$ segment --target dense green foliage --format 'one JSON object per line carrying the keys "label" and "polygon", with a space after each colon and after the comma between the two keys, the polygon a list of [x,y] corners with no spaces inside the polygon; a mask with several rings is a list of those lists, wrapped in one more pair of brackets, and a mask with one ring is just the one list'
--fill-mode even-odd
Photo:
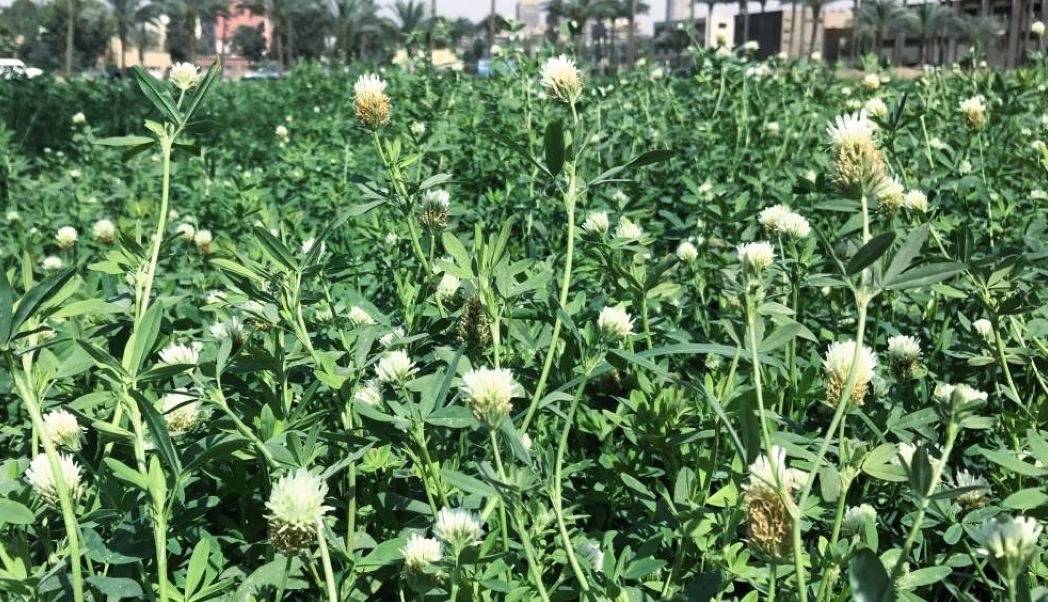
{"label": "dense green foliage", "polygon": [[[1048,455],[1048,319],[1044,304],[1048,149],[1048,71],[1042,62],[1010,73],[934,71],[912,81],[848,82],[817,62],[751,64],[740,57],[701,53],[691,77],[640,68],[617,79],[589,79],[576,106],[549,99],[532,59],[499,60],[493,77],[381,69],[391,107],[390,122],[371,131],[354,117],[354,73],[302,66],[276,83],[206,81],[182,95],[166,82],[19,81],[0,86],[0,221],[0,420],[0,599],[275,600],[449,599],[745,600],[1039,599],[1048,570],[1037,554],[1008,563],[981,553],[983,521],[1001,515],[1045,517]],[[911,197],[901,208],[868,182],[845,187],[826,124],[865,105],[877,114],[876,148],[905,190],[925,192],[927,211]],[[440,562],[404,563],[411,534],[430,535],[441,507],[471,509],[484,527],[480,542],[456,548],[446,537]],[[509,368],[517,386],[508,418],[470,393],[471,368]],[[81,468],[79,492],[26,478],[30,461],[46,452],[38,471],[64,447]],[[842,374],[823,367],[829,344],[858,339],[879,356],[872,380],[849,354]],[[762,228],[761,210],[785,203],[810,222],[811,234],[793,237]],[[774,446],[784,448],[791,482],[759,483],[760,461]],[[766,239],[775,247],[771,267],[741,263],[735,245]],[[406,351],[417,371],[368,390],[368,379],[388,373],[394,350]],[[921,354],[909,364],[887,349],[890,336],[914,336]],[[301,466],[324,479],[324,489],[275,484]],[[599,317],[608,306],[628,311],[633,327],[624,338]],[[49,411],[70,411],[85,431],[60,438]],[[979,94],[985,99],[986,127],[974,128],[960,104]],[[986,397],[942,393],[941,383],[970,385]],[[286,488],[301,502],[293,511],[270,505]],[[307,517],[327,505],[319,538]],[[79,241],[60,247],[64,225],[78,229]],[[601,233],[598,211],[608,212],[611,229]],[[835,402],[854,386],[858,402]],[[435,190],[451,198],[444,216]],[[171,148],[169,196],[163,188]]]}

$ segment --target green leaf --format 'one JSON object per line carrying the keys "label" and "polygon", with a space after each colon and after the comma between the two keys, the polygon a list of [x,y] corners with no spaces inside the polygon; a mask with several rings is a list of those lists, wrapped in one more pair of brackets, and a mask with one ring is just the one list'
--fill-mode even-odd
{"label": "green leaf", "polygon": [[859,249],[847,264],[846,271],[847,276],[853,275],[861,271],[873,263],[885,253],[890,247],[894,239],[894,233],[890,232],[886,232],[874,237]]}
{"label": "green leaf", "polygon": [[982,448],[977,448],[978,452],[988,459],[1010,471],[1024,476],[1035,477],[1043,476],[1048,473],[1045,469],[1023,462],[1009,451],[1005,450],[993,450]]}
{"label": "green leaf", "polygon": [[905,590],[910,590],[937,583],[941,581],[952,572],[952,567],[941,565],[914,570],[899,577],[896,583],[898,589]]}
{"label": "green leaf", "polygon": [[297,262],[295,261],[291,252],[284,244],[270,233],[267,229],[256,226],[253,231],[256,239],[260,244],[264,253],[272,261],[282,266],[289,271],[293,272],[297,270]]}
{"label": "green leaf", "polygon": [[115,458],[110,456],[102,459],[116,477],[144,491],[148,491],[148,483],[146,475],[128,466]]}
{"label": "green leaf", "polygon": [[67,268],[57,272],[41,281],[28,291],[19,301],[11,322],[9,338],[17,335],[23,323],[33,316],[37,309],[63,288],[75,272],[72,268]]}
{"label": "green leaf", "polygon": [[1015,510],[1029,510],[1043,506],[1048,504],[1048,495],[1043,488],[1027,488],[1015,492],[1008,496],[1002,503],[1004,507]]}
{"label": "green leaf", "polygon": [[152,402],[136,391],[129,392],[137,403],[148,428],[153,438],[153,442],[159,454],[172,472],[175,482],[179,481],[178,477],[181,472],[181,464],[169,435],[164,418],[157,410]]}
{"label": "green leaf", "polygon": [[104,146],[121,147],[135,146],[152,144],[155,140],[145,136],[131,135],[126,136],[110,137],[100,139],[95,141],[96,144]]}
{"label": "green leaf", "polygon": [[195,88],[192,96],[186,106],[185,117],[185,121],[188,121],[193,115],[213,84],[219,76],[221,71],[220,63],[216,62],[211,66]]}
{"label": "green leaf", "polygon": [[425,418],[425,422],[432,425],[453,428],[466,428],[478,424],[476,419],[470,410],[464,406],[458,405],[454,405],[441,408],[434,411]]}
{"label": "green leaf", "polygon": [[888,574],[880,560],[873,551],[868,548],[861,548],[851,558],[848,565],[848,570],[852,593],[852,601],[857,602],[890,602],[895,600],[895,594]]}
{"label": "green leaf", "polygon": [[0,268],[0,344],[6,343],[10,339],[14,307],[15,293],[8,281],[5,272]]}
{"label": "green leaf", "polygon": [[559,174],[563,167],[565,160],[565,139],[562,119],[554,119],[548,124],[544,134],[544,148],[546,165],[550,173],[554,177]]}
{"label": "green leaf", "polygon": [[927,224],[924,224],[911,231],[895,254],[887,269],[884,274],[884,281],[890,281],[910,267],[913,261],[919,254],[921,249],[929,234],[929,228]]}
{"label": "green leaf", "polygon": [[25,525],[32,524],[35,520],[35,514],[27,507],[15,501],[4,498],[0,498],[0,524]]}
{"label": "green leaf", "polygon": [[96,588],[99,592],[111,600],[128,598],[139,599],[144,599],[143,591],[138,583],[130,578],[122,577],[112,577],[100,575],[93,575],[86,578],[86,581]]}
{"label": "green leaf", "polygon": [[666,565],[666,560],[658,559],[651,557],[646,557],[631,562],[626,570],[621,576],[625,579],[640,579],[660,569]]}
{"label": "green leaf", "polygon": [[123,368],[129,373],[134,375],[138,373],[155,342],[160,330],[162,315],[162,307],[160,303],[154,303],[147,310],[142,320],[132,333],[125,347],[122,362]]}
{"label": "green leaf", "polygon": [[372,552],[360,559],[356,566],[362,572],[370,572],[397,562],[403,557],[401,551],[404,546],[406,540],[403,538],[397,538],[383,542],[374,548]]}
{"label": "green leaf", "polygon": [[182,118],[175,102],[167,88],[146,72],[139,66],[133,66],[132,72],[141,90],[148,100],[172,122],[178,124],[182,124]]}
{"label": "green leaf", "polygon": [[476,478],[455,470],[449,468],[445,466],[441,468],[441,475],[446,482],[467,494],[471,494],[480,495],[486,497],[492,497],[496,495],[495,489],[487,483]]}
{"label": "green leaf", "polygon": [[202,583],[205,572],[208,565],[212,541],[209,536],[204,536],[195,547],[192,553],[189,563],[187,571],[184,590],[187,598],[191,596],[198,588]]}
{"label": "green leaf", "polygon": [[940,262],[917,267],[909,270],[884,283],[884,287],[890,290],[901,290],[934,284],[947,279],[963,271],[965,265],[955,262]]}

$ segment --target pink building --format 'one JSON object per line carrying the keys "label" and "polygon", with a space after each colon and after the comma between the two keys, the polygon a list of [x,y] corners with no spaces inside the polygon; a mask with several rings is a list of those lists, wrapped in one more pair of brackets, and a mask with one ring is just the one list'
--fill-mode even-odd
{"label": "pink building", "polygon": [[215,52],[220,56],[230,56],[234,54],[232,42],[237,29],[242,26],[252,27],[256,28],[260,26],[268,49],[272,41],[271,37],[272,33],[271,26],[267,17],[254,14],[247,10],[240,7],[240,3],[236,0],[231,0],[229,5],[228,16],[217,16],[215,23]]}

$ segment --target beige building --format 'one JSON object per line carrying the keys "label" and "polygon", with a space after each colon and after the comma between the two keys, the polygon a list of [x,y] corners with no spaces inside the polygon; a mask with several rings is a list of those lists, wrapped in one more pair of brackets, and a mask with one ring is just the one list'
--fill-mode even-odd
{"label": "beige building", "polygon": [[524,24],[524,26],[520,33],[522,37],[527,38],[535,37],[543,35],[546,29],[545,14],[545,0],[518,0],[516,7],[516,19]]}

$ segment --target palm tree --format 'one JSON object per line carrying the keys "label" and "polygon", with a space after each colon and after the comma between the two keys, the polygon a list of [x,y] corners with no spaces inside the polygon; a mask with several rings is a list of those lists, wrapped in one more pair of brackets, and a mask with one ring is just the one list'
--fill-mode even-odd
{"label": "palm tree", "polygon": [[880,59],[886,33],[899,27],[908,15],[907,11],[900,6],[893,0],[865,0],[855,13],[855,30],[857,35],[871,38],[873,42],[873,50]]}
{"label": "palm tree", "polygon": [[1000,25],[994,18],[987,16],[962,16],[956,24],[958,39],[975,48],[977,54],[984,55],[986,50],[993,38],[997,37]]}
{"label": "palm tree", "polygon": [[384,20],[379,16],[379,8],[375,0],[330,0],[328,8],[334,20],[334,27],[336,34],[336,46],[341,52],[344,63],[349,61],[356,45],[362,58],[365,51],[368,37],[379,32],[385,24]]}
{"label": "palm tree", "polygon": [[[145,4],[140,0],[110,0],[112,11],[112,17],[116,27],[116,31],[121,47],[119,67],[122,69],[126,68],[126,55],[129,36],[132,30],[138,26],[155,22],[158,17],[157,5]],[[140,64],[143,55],[140,51]]]}
{"label": "palm tree", "polygon": [[816,50],[815,46],[821,21],[821,12],[826,0],[804,0],[805,4],[811,9],[812,17],[812,26],[809,44],[809,53],[814,52]]}
{"label": "palm tree", "polygon": [[226,0],[166,0],[156,9],[167,15],[173,22],[177,22],[189,32],[190,40],[186,60],[192,60],[196,53],[199,41],[196,36],[196,23],[213,21],[219,15],[228,11],[228,6]]}
{"label": "palm tree", "polygon": [[77,0],[67,0],[67,21],[65,51],[64,62],[64,68],[66,75],[72,75],[72,67],[74,50],[75,30],[75,23],[77,19]]}
{"label": "palm tree", "polygon": [[1027,34],[1026,30],[1020,30],[1020,24],[1022,13],[1022,0],[1011,0],[1009,18],[1008,41],[1008,51],[1006,63],[1006,67],[1013,67],[1017,65],[1021,53],[1020,46],[1020,39],[1024,39]]}
{"label": "palm tree", "polygon": [[137,51],[139,65],[145,65],[145,54],[146,50],[157,46],[160,39],[158,33],[150,27],[150,22],[142,21],[135,24],[129,33],[131,42]]}
{"label": "palm tree", "polygon": [[426,20],[426,12],[424,6],[420,0],[397,0],[393,6],[394,20],[402,37],[406,38],[421,28]]}
{"label": "palm tree", "polygon": [[940,36],[950,29],[954,22],[954,16],[951,10],[942,5],[933,3],[925,3],[913,8],[911,14],[913,31],[920,37],[920,60],[922,64],[927,64],[930,59],[930,52]]}

